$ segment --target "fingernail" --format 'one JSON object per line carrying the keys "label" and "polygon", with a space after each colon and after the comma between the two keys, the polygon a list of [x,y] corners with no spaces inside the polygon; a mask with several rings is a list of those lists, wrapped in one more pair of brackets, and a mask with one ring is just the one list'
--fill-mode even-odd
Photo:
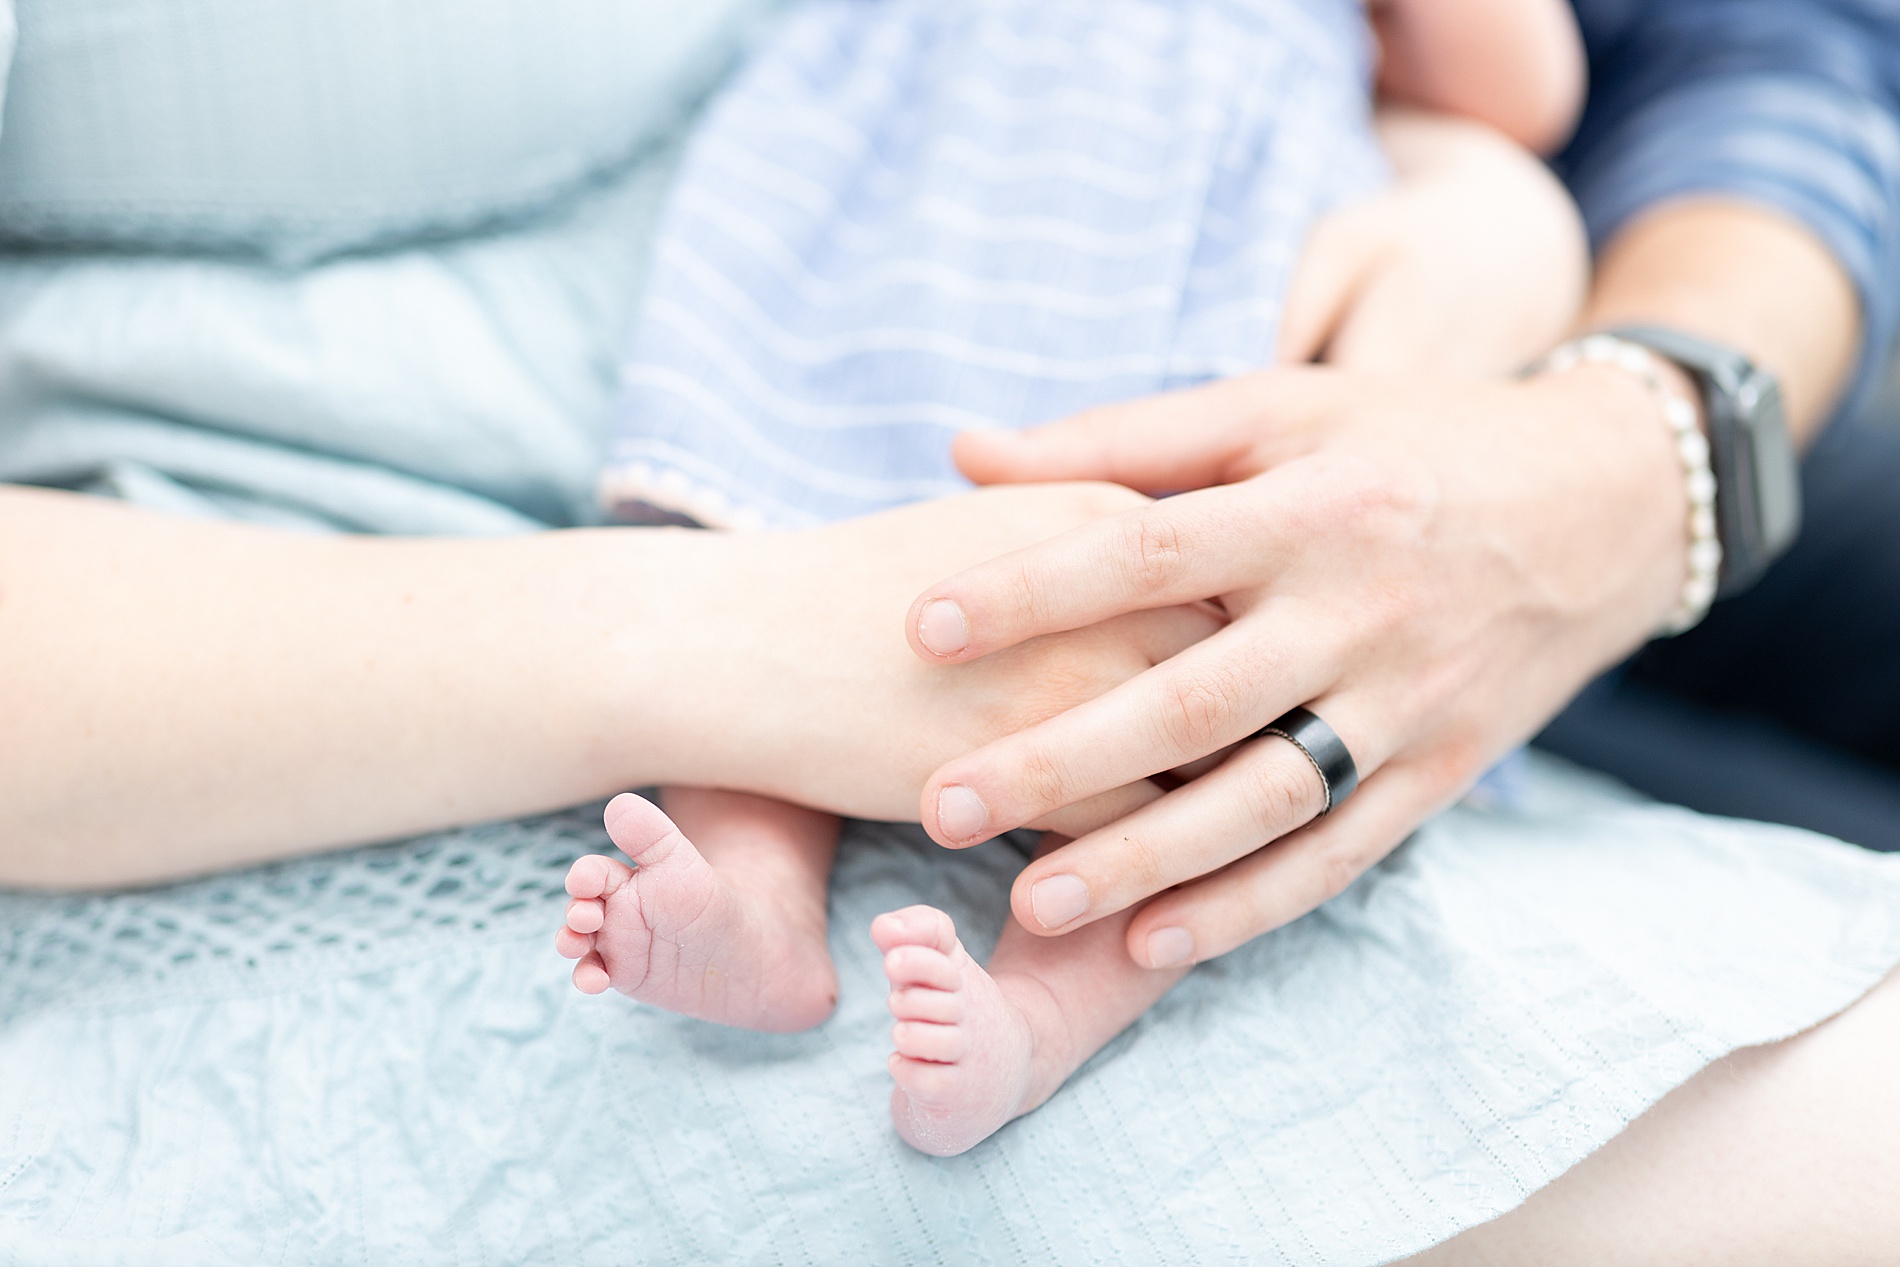
{"label": "fingernail", "polygon": [[939,830],[943,836],[956,841],[968,840],[980,834],[989,823],[989,813],[983,799],[970,788],[958,785],[951,785],[940,789],[937,807],[937,817]]}
{"label": "fingernail", "polygon": [[959,605],[949,599],[933,599],[925,604],[919,614],[917,625],[918,638],[926,649],[938,656],[948,656],[963,651],[969,644],[969,630],[968,623]]}
{"label": "fingernail", "polygon": [[1030,904],[1035,918],[1046,929],[1058,929],[1087,912],[1090,904],[1090,890],[1082,880],[1072,875],[1055,875],[1036,882],[1030,890]]}
{"label": "fingernail", "polygon": [[1147,938],[1147,950],[1150,967],[1158,969],[1176,966],[1190,962],[1194,954],[1193,938],[1187,930],[1177,927],[1169,927],[1153,931]]}

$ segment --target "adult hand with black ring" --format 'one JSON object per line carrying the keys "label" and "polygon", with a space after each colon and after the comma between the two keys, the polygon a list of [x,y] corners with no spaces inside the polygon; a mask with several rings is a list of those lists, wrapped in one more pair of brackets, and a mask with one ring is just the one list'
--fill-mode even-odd
{"label": "adult hand with black ring", "polygon": [[[1366,378],[1327,368],[1285,368],[1091,413],[1014,437],[965,437],[958,456],[979,481],[1103,478],[1146,490],[1191,489],[970,569],[924,592],[910,611],[912,649],[929,661],[958,662],[1133,609],[1213,600],[1230,622],[1212,636],[1104,695],[942,766],[925,787],[921,817],[940,844],[968,846],[1100,793],[1231,750],[1216,766],[1158,799],[1034,861],[1016,883],[1012,908],[1027,929],[1056,934],[1151,898],[1129,929],[1130,955],[1151,967],[1214,956],[1329,899],[1548,718],[1585,680],[1642,641],[1673,604],[1684,575],[1686,503],[1680,466],[1654,400],[1639,382],[1610,367],[1584,367],[1516,383]],[[1298,705],[1325,719],[1354,758],[1364,786],[1322,819],[1326,789],[1305,750],[1255,732]]]}
{"label": "adult hand with black ring", "polygon": [[[1671,433],[1650,390],[1616,367],[1586,365],[1514,382],[1454,381],[1386,363],[1384,376],[1308,367],[1269,370],[1186,392],[1100,410],[1029,432],[961,437],[957,457],[978,483],[1101,478],[1156,493],[1192,489],[975,567],[923,592],[908,615],[912,649],[928,662],[963,662],[1039,635],[1149,606],[1212,600],[1230,619],[1221,631],[1103,695],[943,765],[925,785],[920,817],[940,844],[966,846],[1018,825],[1046,823],[1078,838],[1032,862],[1015,883],[1013,913],[1030,931],[1056,934],[1146,901],[1127,931],[1130,956],[1151,967],[1212,958],[1311,909],[1343,889],[1506,751],[1538,730],[1593,674],[1640,645],[1676,605],[1688,567],[1687,493]],[[1599,254],[1583,326],[1657,323],[1738,347],[1779,376],[1796,440],[1815,433],[1850,372],[1860,332],[1853,285],[1827,246],[1798,224],[1744,202],[1714,197],[1672,201],[1629,222]],[[1303,704],[1337,731],[1365,782],[1325,818],[1319,777],[1300,749],[1278,738],[1250,739],[1264,724]],[[1166,770],[1199,776],[1113,821],[1064,807]]]}

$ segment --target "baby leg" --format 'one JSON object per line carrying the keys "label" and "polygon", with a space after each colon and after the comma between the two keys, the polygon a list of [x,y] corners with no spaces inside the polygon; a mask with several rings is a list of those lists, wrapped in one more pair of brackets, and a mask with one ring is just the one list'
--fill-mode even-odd
{"label": "baby leg", "polygon": [[1010,919],[986,971],[963,950],[949,915],[928,906],[915,906],[878,917],[871,932],[884,955],[894,1018],[891,1114],[900,1136],[921,1151],[941,1156],[965,1152],[1008,1122],[1038,1107],[1087,1059],[1163,996],[1187,970],[1150,971],[1129,959],[1124,940],[1133,910],[1057,938],[1034,937]]}
{"label": "baby leg", "polygon": [[605,822],[611,839],[636,863],[635,869],[598,854],[577,859],[566,878],[571,901],[555,943],[562,956],[578,960],[573,981],[586,994],[613,988],[659,1007],[722,1024],[784,1033],[808,1028],[827,1018],[836,1004],[837,980],[826,943],[828,877],[840,830],[836,817],[751,795],[698,789],[669,789],[661,796],[667,812],[630,793],[617,797],[606,807]]}

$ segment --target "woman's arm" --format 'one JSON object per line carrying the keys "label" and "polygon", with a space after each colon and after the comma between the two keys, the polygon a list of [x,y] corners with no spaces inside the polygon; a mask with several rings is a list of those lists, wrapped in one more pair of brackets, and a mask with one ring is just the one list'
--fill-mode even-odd
{"label": "woman's arm", "polygon": [[680,532],[580,532],[483,542],[314,537],[164,518],[72,494],[0,489],[0,882],[40,884],[152,878],[575,803],[649,776],[678,778],[681,673],[701,650],[667,609],[692,589],[688,579],[723,542]]}
{"label": "woman's arm", "polygon": [[991,672],[947,675],[916,663],[904,646],[901,621],[911,593],[953,558],[965,564],[1131,504],[1123,489],[1047,489],[1000,499],[989,493],[812,533],[744,537],[674,530],[596,530],[482,541],[315,537],[163,518],[92,498],[0,488],[0,883],[63,886],[142,881],[557,807],[656,782],[742,787],[866,815],[908,817],[924,775],[947,756],[1131,676],[1211,626],[1191,612],[1039,647]]}

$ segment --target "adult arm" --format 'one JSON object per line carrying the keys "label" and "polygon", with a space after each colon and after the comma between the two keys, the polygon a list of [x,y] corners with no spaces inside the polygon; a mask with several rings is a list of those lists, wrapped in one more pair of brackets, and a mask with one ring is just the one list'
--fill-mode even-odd
{"label": "adult arm", "polygon": [[[1900,310],[1900,75],[1900,13],[1877,0],[1575,0],[1590,65],[1591,92],[1578,132],[1556,163],[1580,205],[1593,242],[1605,256],[1635,222],[1678,200],[1721,199],[1777,213],[1806,231],[1851,282],[1861,310],[1852,386],[1864,387],[1880,372]],[[1754,272],[1757,262],[1747,253],[1722,258],[1679,232],[1671,245],[1699,251],[1696,272]],[[1699,318],[1721,323],[1720,315],[1703,311]]]}
{"label": "adult arm", "polygon": [[[1863,323],[1853,279],[1823,241],[1805,225],[1776,210],[1732,198],[1703,196],[1669,201],[1632,219],[1617,232],[1600,256],[1595,281],[1580,321],[1581,329],[1596,329],[1622,324],[1651,324],[1677,328],[1739,348],[1781,380],[1790,429],[1804,448],[1834,411],[1855,367],[1862,342]],[[1684,395],[1694,398],[1686,380],[1678,380]]]}
{"label": "adult arm", "polygon": [[572,804],[657,782],[743,787],[868,816],[906,817],[927,771],[948,755],[1129,676],[1210,627],[1205,617],[1182,613],[1068,644],[1046,643],[996,673],[944,675],[905,652],[899,625],[909,596],[953,554],[967,562],[1130,504],[1125,490],[1033,490],[1001,502],[987,494],[813,533],[742,537],[672,530],[575,531],[484,541],[316,537],[164,518],[75,494],[0,488],[0,883],[60,886],[136,882]]}
{"label": "adult arm", "polygon": [[660,613],[705,543],[677,534],[578,533],[482,542],[320,538],[170,519],[64,493],[0,489],[0,879],[18,884],[141,880],[583,801],[642,771],[668,772],[679,744],[670,724],[682,713],[674,679],[656,669],[689,654]]}

